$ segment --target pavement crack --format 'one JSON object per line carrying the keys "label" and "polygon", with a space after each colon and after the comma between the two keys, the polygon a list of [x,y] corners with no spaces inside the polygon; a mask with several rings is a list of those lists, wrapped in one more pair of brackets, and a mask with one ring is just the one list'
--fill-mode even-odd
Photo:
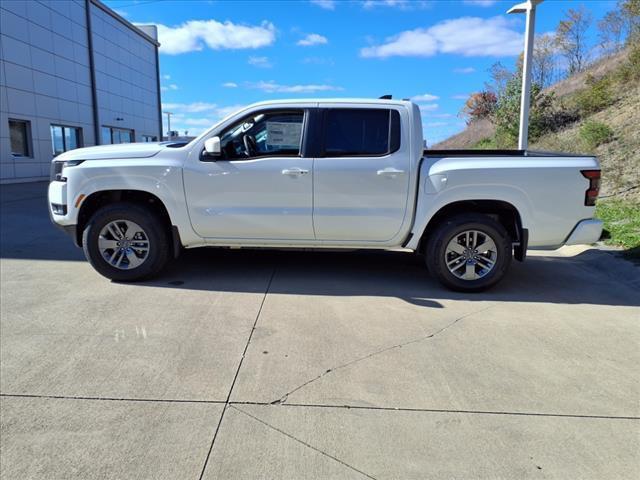
{"label": "pavement crack", "polygon": [[279,428],[274,426],[259,418],[241,409],[234,405],[230,405],[229,407],[247,416],[269,428],[306,447],[324,456],[329,458],[369,479],[376,480],[374,477],[359,469],[334,456],[306,442]]}
{"label": "pavement crack", "polygon": [[296,392],[317,381],[331,373],[351,366],[357,363],[364,361],[381,354],[413,344],[434,338],[452,327],[460,321],[468,317],[485,311],[495,306],[494,304],[484,308],[461,316],[436,331],[424,336],[405,342],[388,346],[340,365],[328,369],[316,376],[292,389],[274,401],[270,402],[272,405],[283,404],[287,401],[289,396]]}
{"label": "pavement crack", "polygon": [[231,406],[243,405],[252,406],[277,406],[295,408],[312,408],[375,411],[421,413],[431,413],[477,415],[516,416],[535,417],[563,418],[580,419],[593,419],[630,421],[640,421],[640,416],[606,415],[571,413],[537,412],[498,410],[471,410],[439,408],[428,408],[389,406],[384,406],[348,404],[325,404],[303,403],[286,403],[278,404],[255,401],[235,401],[230,403]]}
{"label": "pavement crack", "polygon": [[224,404],[224,401],[214,400],[190,399],[156,398],[138,398],[116,397],[102,397],[82,396],[60,395],[28,394],[23,394],[19,393],[15,394],[9,393],[0,393],[0,397],[15,398],[47,399],[64,400],[75,400],[98,401],[132,402],[170,403],[212,404]]}
{"label": "pavement crack", "polygon": [[263,309],[266,299],[271,287],[276,272],[276,268],[274,265],[270,276],[261,302],[242,354],[226,399],[224,403],[224,407],[217,423],[215,431],[208,451],[201,471],[199,479],[203,478],[216,440],[226,412],[230,406],[231,396],[245,358],[259,319]]}

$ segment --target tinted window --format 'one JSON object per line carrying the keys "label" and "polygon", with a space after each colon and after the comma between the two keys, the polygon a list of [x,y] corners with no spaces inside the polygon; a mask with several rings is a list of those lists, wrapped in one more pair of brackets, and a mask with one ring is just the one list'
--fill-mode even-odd
{"label": "tinted window", "polygon": [[220,134],[222,158],[230,160],[266,156],[299,156],[304,115],[302,111],[289,111],[287,112],[270,112],[254,114]]}
{"label": "tinted window", "polygon": [[29,129],[30,125],[28,121],[14,120],[9,120],[10,139],[11,151],[14,156],[29,157],[31,153]]}
{"label": "tinted window", "polygon": [[398,112],[394,110],[380,109],[328,109],[325,116],[324,145],[325,156],[373,156],[391,153],[399,148],[400,138],[400,125]]}

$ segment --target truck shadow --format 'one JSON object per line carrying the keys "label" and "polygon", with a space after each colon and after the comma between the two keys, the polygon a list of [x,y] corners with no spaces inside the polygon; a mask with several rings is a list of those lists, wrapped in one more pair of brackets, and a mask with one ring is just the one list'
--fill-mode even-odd
{"label": "truck shadow", "polygon": [[[620,274],[620,264],[615,272],[603,271],[603,264],[620,261],[603,252],[590,250],[574,257],[529,257],[525,263],[513,262],[510,272],[502,282],[487,292],[468,294],[449,291],[428,274],[421,256],[403,252],[381,251],[363,251],[341,252],[197,249],[192,251],[187,251],[158,278],[136,285],[174,289],[184,289],[257,293],[264,292],[270,277],[269,294],[307,295],[395,297],[417,306],[433,308],[445,308],[442,301],[460,299],[475,301],[536,302],[565,304],[590,304],[632,306],[640,306],[640,295],[636,295],[640,285],[640,269],[623,261],[624,276]],[[257,275],[264,278],[265,282],[248,281]]]}

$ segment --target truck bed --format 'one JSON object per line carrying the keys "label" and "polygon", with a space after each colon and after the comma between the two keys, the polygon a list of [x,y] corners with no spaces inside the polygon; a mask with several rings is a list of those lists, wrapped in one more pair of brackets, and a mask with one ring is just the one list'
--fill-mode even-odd
{"label": "truck bed", "polygon": [[584,157],[589,155],[555,152],[520,150],[499,150],[489,149],[485,150],[475,149],[424,149],[423,156],[431,158],[454,157]]}

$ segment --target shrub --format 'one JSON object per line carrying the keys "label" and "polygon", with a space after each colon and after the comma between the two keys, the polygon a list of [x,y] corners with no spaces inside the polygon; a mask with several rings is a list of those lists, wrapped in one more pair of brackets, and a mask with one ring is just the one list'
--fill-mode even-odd
{"label": "shrub", "polygon": [[640,42],[637,41],[632,43],[630,47],[628,59],[615,73],[616,80],[623,84],[633,81],[640,80]]}
{"label": "shrub", "polygon": [[[542,93],[540,86],[533,84],[531,90],[529,121],[529,140],[533,141],[548,133],[556,131],[579,119],[577,113],[567,109],[562,102],[558,101],[553,93],[549,94]],[[497,106],[492,116],[492,120],[496,127],[495,142],[498,148],[512,148],[517,143],[519,124],[521,85],[521,77],[518,75],[509,80],[503,94],[499,97]]]}
{"label": "shrub", "polygon": [[467,100],[463,108],[463,114],[468,118],[468,123],[488,117],[495,111],[497,104],[497,97],[495,93],[488,91],[483,91],[472,94]]}
{"label": "shrub", "polygon": [[589,74],[586,81],[586,87],[578,92],[575,97],[576,105],[582,117],[600,111],[613,103],[614,99],[611,89],[611,80],[607,76],[598,79]]}
{"label": "shrub", "polygon": [[601,122],[593,121],[587,121],[580,127],[580,136],[590,150],[593,150],[600,145],[608,142],[613,139],[614,133],[612,129],[607,125]]}

